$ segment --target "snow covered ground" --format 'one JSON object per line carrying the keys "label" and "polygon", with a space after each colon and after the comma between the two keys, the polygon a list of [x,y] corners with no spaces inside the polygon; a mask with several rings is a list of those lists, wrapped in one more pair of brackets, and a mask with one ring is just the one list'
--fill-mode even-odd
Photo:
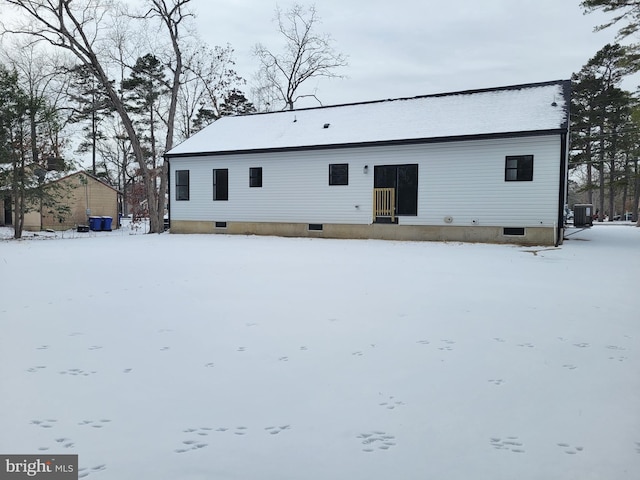
{"label": "snow covered ground", "polygon": [[638,302],[640,228],[605,224],[582,231],[569,229],[569,239],[559,249],[476,244],[322,240],[206,235],[132,235],[130,227],[109,233],[44,234],[22,241],[0,240],[0,454],[79,454],[80,478],[129,480],[262,479],[287,480],[366,479],[528,480],[551,479],[637,479],[640,471],[640,318]]}

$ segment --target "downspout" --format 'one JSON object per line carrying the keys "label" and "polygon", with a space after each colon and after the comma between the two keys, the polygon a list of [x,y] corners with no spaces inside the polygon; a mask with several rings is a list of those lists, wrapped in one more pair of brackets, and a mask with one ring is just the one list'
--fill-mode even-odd
{"label": "downspout", "polygon": [[572,85],[570,80],[564,80],[562,84],[563,95],[565,104],[565,121],[562,126],[563,130],[560,136],[560,155],[559,178],[558,207],[557,229],[555,235],[555,247],[558,247],[562,242],[564,235],[564,206],[567,201],[568,173],[568,157],[570,137],[570,132],[571,122],[570,118],[571,106],[571,87]]}
{"label": "downspout", "polygon": [[165,161],[167,164],[167,178],[166,182],[167,182],[166,186],[167,196],[167,204],[166,204],[168,219],[168,223],[169,231],[171,228],[171,178],[170,174],[171,170],[169,158],[165,155]]}
{"label": "downspout", "polygon": [[564,234],[564,207],[567,197],[566,189],[568,181],[567,149],[568,147],[567,143],[568,135],[564,131],[561,135],[560,150],[560,161],[559,184],[558,209],[558,218],[556,223],[557,227],[555,230],[555,247],[558,247],[562,242]]}

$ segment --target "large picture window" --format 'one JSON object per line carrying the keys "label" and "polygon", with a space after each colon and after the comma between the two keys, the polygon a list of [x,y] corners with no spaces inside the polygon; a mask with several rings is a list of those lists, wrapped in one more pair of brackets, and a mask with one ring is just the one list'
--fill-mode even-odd
{"label": "large picture window", "polygon": [[213,169],[213,201],[224,201],[228,200],[228,169]]}
{"label": "large picture window", "polygon": [[346,163],[342,164],[329,164],[329,185],[348,185],[348,179],[349,165]]}
{"label": "large picture window", "polygon": [[189,201],[189,170],[176,170],[175,175],[175,191],[176,189],[175,197],[177,201]]}
{"label": "large picture window", "polygon": [[262,187],[262,167],[251,167],[249,171],[249,186],[252,187]]}
{"label": "large picture window", "polygon": [[505,163],[505,181],[533,181],[533,155],[520,155],[518,156],[507,156]]}

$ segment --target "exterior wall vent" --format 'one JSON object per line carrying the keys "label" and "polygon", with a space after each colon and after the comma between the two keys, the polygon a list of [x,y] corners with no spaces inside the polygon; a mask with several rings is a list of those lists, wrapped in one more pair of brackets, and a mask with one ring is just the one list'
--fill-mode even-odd
{"label": "exterior wall vent", "polygon": [[215,228],[227,228],[227,222],[216,221],[215,224]]}
{"label": "exterior wall vent", "polygon": [[525,234],[525,228],[521,227],[507,227],[503,228],[503,235],[506,236],[524,236]]}
{"label": "exterior wall vent", "polygon": [[309,224],[308,226],[308,230],[311,231],[322,231],[323,229],[323,224]]}

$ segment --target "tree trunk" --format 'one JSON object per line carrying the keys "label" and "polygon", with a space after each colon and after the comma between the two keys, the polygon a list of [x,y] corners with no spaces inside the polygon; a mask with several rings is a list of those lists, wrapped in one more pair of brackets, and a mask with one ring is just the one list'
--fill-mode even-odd
{"label": "tree trunk", "polygon": [[14,238],[17,239],[21,238],[24,230],[25,204],[25,188],[24,184],[25,178],[25,157],[24,146],[21,140],[20,145],[20,158],[15,163],[16,167],[14,170],[14,215],[15,219],[14,226]]}
{"label": "tree trunk", "polygon": [[613,219],[616,213],[615,204],[615,186],[616,180],[615,161],[613,158],[611,161],[609,176],[609,189],[608,193],[609,213],[609,221],[613,221]]}
{"label": "tree trunk", "polygon": [[604,163],[600,163],[599,168],[599,207],[598,209],[599,213],[598,217],[598,221],[602,222],[604,219],[605,212],[604,208],[605,204],[605,180],[604,167]]}
{"label": "tree trunk", "polygon": [[168,170],[169,164],[165,161],[159,170],[160,182],[159,192],[158,199],[158,212],[160,217],[159,221],[161,222],[163,230],[164,228],[164,214],[166,203],[165,199],[167,190],[168,176]]}
{"label": "tree trunk", "polygon": [[[587,203],[589,204],[593,204],[593,167],[591,163],[589,163],[591,162],[587,163]],[[589,157],[586,158],[590,158],[590,155]]]}
{"label": "tree trunk", "polygon": [[634,200],[632,210],[633,219],[637,222],[635,226],[640,227],[640,216],[638,211],[640,207],[640,162],[636,159],[634,171],[635,172],[634,193]]}
{"label": "tree trunk", "polygon": [[622,210],[621,215],[623,216],[622,219],[625,220],[627,200],[629,187],[630,170],[629,167],[629,155],[627,152],[625,155],[624,169],[623,173],[624,177],[623,191],[622,196]]}
{"label": "tree trunk", "polygon": [[[171,97],[167,121],[167,131],[165,145],[165,152],[169,151],[173,146],[175,122],[180,87],[180,83],[183,67],[183,60],[179,42],[179,31],[178,26],[184,17],[180,8],[174,8],[170,13],[163,2],[154,2],[161,17],[169,32],[175,57],[175,67],[173,70],[173,75],[171,87]],[[164,222],[165,198],[167,190],[168,174],[168,163],[165,161],[162,166],[160,173],[160,185],[158,199],[158,219],[164,231]],[[180,7],[188,2],[188,0],[179,5]],[[177,14],[177,19],[172,15]]]}

